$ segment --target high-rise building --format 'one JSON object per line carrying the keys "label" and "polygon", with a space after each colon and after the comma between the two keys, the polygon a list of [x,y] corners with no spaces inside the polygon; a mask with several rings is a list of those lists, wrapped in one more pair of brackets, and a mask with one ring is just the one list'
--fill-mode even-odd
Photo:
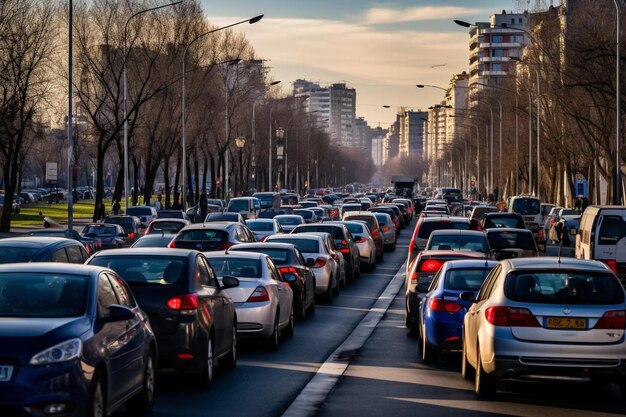
{"label": "high-rise building", "polygon": [[427,119],[428,113],[418,110],[416,111],[400,108],[398,112],[397,118],[399,125],[399,155],[402,157],[411,155],[412,156],[416,155],[423,156],[424,127],[424,119]]}
{"label": "high-rise building", "polygon": [[382,166],[384,159],[384,135],[377,136],[373,138],[372,137],[371,153],[373,161],[376,166]]}
{"label": "high-rise building", "polygon": [[307,111],[310,112],[315,112],[318,118],[320,127],[324,128],[327,133],[330,133],[330,116],[331,112],[330,105],[330,89],[322,87],[318,84],[303,79],[299,79],[294,82],[294,96],[299,97],[309,96],[307,101],[306,99]]}
{"label": "high-rise building", "polygon": [[345,146],[354,146],[354,126],[356,115],[356,90],[353,88],[349,88],[343,83],[334,83],[330,88],[330,99],[331,105],[330,110],[330,133],[331,143],[337,144],[341,144]]}

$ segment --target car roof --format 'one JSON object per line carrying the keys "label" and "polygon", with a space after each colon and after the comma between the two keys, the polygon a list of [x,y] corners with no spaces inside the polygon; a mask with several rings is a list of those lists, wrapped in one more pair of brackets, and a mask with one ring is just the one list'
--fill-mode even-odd
{"label": "car roof", "polygon": [[594,271],[605,272],[610,271],[609,267],[600,261],[579,259],[567,257],[533,257],[529,258],[519,258],[509,259],[500,261],[511,269],[551,269],[555,268],[570,269],[582,269]]}
{"label": "car roof", "polygon": [[157,223],[172,222],[176,222],[186,224],[188,224],[188,221],[184,219],[178,218],[157,218],[152,221],[151,224]]}
{"label": "car roof", "polygon": [[312,232],[308,232],[310,233],[294,234],[272,235],[267,238],[266,242],[270,241],[287,239],[320,240],[322,239],[322,237]]}
{"label": "car roof", "polygon": [[35,236],[25,236],[23,237],[16,237],[12,238],[0,239],[0,246],[8,246],[28,248],[35,248],[40,249],[49,246],[54,246],[69,242],[73,244],[77,244],[76,240],[59,237]]}
{"label": "car roof", "polygon": [[211,230],[228,230],[235,225],[242,225],[242,223],[236,222],[230,222],[219,221],[215,222],[208,222],[193,224],[188,225],[182,228],[180,231],[195,230],[204,230],[202,229]]}
{"label": "car roof", "polygon": [[111,249],[100,251],[93,255],[93,257],[98,257],[103,255],[126,256],[149,256],[172,257],[186,257],[198,253],[198,251],[189,249],[161,248],[148,247],[144,248],[133,248]]}
{"label": "car roof", "polygon": [[256,259],[260,260],[269,256],[263,253],[253,252],[237,251],[233,252],[227,251],[229,252],[221,251],[208,251],[203,253],[207,258],[220,257],[232,257],[252,259]]}
{"label": "car roof", "polygon": [[246,248],[257,248],[280,249],[292,249],[296,246],[290,243],[270,242],[258,242],[256,243],[247,243],[237,244],[229,248],[229,252],[234,249],[237,250],[242,250]]}
{"label": "car roof", "polygon": [[431,236],[436,235],[454,235],[456,236],[461,235],[480,236],[484,236],[484,233],[481,231],[470,230],[454,229],[441,229],[437,230],[433,230],[431,233]]}
{"label": "car roof", "polygon": [[450,260],[444,264],[444,268],[448,269],[463,268],[478,268],[485,267],[492,268],[496,266],[499,262],[491,259],[486,259],[484,256],[483,259],[473,259],[475,258],[468,259]]}
{"label": "car roof", "polygon": [[31,263],[22,263],[6,264],[0,265],[0,273],[19,272],[40,272],[57,273],[80,274],[87,275],[96,274],[103,270],[109,270],[103,267],[90,265],[52,262],[33,262]]}
{"label": "car roof", "polygon": [[493,217],[522,217],[522,215],[518,213],[512,212],[490,212],[484,214],[484,218]]}
{"label": "car roof", "polygon": [[470,219],[467,217],[444,215],[443,216],[439,216],[421,217],[420,220],[422,222],[436,222],[438,221],[468,223]]}
{"label": "car roof", "polygon": [[487,259],[486,254],[482,252],[468,251],[441,250],[424,250],[419,253],[420,258],[429,257],[439,257],[456,256],[461,257],[474,258]]}
{"label": "car roof", "polygon": [[490,229],[485,229],[484,233],[489,233],[489,234],[505,232],[512,233],[514,232],[519,233],[532,233],[531,231],[527,229],[515,228],[488,228]]}

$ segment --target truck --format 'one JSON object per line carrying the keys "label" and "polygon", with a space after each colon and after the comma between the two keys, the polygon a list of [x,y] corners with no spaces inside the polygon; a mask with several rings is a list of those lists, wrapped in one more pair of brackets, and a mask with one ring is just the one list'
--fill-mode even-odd
{"label": "truck", "polygon": [[392,176],[391,180],[393,184],[394,192],[396,195],[411,198],[413,197],[416,185],[420,179],[418,177],[408,176]]}

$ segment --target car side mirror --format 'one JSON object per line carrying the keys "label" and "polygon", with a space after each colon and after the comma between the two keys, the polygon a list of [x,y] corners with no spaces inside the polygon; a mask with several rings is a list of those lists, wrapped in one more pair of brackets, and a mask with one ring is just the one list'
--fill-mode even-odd
{"label": "car side mirror", "polygon": [[103,323],[108,323],[124,321],[130,320],[134,318],[134,314],[132,310],[128,307],[115,304],[111,304],[108,310],[109,315],[101,319]]}
{"label": "car side mirror", "polygon": [[471,291],[464,291],[459,295],[459,299],[464,302],[473,304],[477,302],[473,292]]}
{"label": "car side mirror", "polygon": [[315,259],[313,258],[307,258],[306,261],[306,266],[309,267],[313,267],[313,266],[315,263]]}
{"label": "car side mirror", "polygon": [[237,287],[240,285],[238,278],[231,276],[224,276],[222,279],[221,289],[225,289]]}

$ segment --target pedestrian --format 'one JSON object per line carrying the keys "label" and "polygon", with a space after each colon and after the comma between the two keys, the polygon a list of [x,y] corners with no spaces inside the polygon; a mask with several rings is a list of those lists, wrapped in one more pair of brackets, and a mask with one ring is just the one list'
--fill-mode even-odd
{"label": "pedestrian", "polygon": [[117,215],[121,214],[120,213],[121,207],[119,200],[115,200],[112,206],[112,214]]}
{"label": "pedestrian", "polygon": [[103,220],[107,217],[106,216],[105,206],[103,202],[100,202],[98,208],[97,216],[96,221]]}
{"label": "pedestrian", "polygon": [[162,205],[162,201],[161,203],[162,197],[160,193],[158,194],[157,195],[157,200],[154,205],[155,209],[158,211],[162,210],[163,206]]}

